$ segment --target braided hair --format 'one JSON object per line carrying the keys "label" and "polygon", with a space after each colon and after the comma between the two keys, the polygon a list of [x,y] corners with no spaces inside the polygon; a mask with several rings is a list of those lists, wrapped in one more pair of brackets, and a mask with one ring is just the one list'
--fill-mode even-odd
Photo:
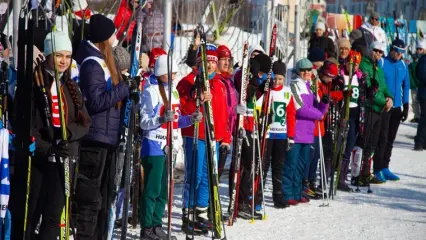
{"label": "braided hair", "polygon": [[82,110],[84,106],[84,103],[82,99],[82,95],[77,84],[71,79],[71,68],[68,68],[64,73],[64,82],[69,92],[73,103],[75,107],[75,118],[77,123],[81,123],[84,127],[88,127],[88,117]]}

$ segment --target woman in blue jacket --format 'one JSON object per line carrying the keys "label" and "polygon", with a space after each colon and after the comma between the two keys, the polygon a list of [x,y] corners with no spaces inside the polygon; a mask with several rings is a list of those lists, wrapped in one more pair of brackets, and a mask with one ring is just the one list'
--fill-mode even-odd
{"label": "woman in blue jacket", "polygon": [[115,39],[115,27],[113,21],[102,15],[97,14],[90,17],[90,24],[86,33],[86,39],[81,44],[76,55],[76,60],[80,67],[80,86],[85,99],[85,104],[93,123],[90,128],[88,134],[81,143],[80,156],[80,161],[75,200],[77,203],[76,216],[78,239],[106,239],[107,230],[108,208],[111,203],[116,161],[120,130],[120,110],[122,106],[122,100],[129,95],[131,88],[136,88],[136,83],[122,80],[114,61],[112,50],[112,44]]}

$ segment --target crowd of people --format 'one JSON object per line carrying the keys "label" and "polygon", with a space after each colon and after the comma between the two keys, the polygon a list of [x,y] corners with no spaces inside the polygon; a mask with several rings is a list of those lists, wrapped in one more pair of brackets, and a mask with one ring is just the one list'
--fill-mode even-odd
{"label": "crowd of people", "polygon": [[[195,34],[193,43],[189,46],[186,63],[192,71],[180,80],[176,75],[180,70],[175,58],[169,68],[167,52],[158,47],[145,49],[140,59],[139,74],[134,78],[129,78],[130,54],[123,46],[117,45],[117,37],[124,39],[124,46],[131,45],[131,32],[120,31],[119,20],[113,21],[100,14],[92,14],[83,35],[76,45],[65,32],[57,31],[46,34],[43,44],[34,47],[41,51],[34,56],[34,76],[44,80],[47,94],[35,83],[34,88],[31,135],[36,139],[30,148],[33,155],[26,233],[12,226],[12,236],[29,239],[36,235],[41,239],[57,239],[60,233],[61,214],[65,204],[63,172],[59,159],[68,158],[78,162],[78,173],[74,179],[76,188],[72,198],[72,217],[77,239],[106,239],[111,203],[114,195],[123,102],[127,97],[137,103],[140,129],[142,133],[140,159],[144,174],[144,189],[141,194],[139,223],[141,227],[140,238],[148,240],[168,239],[163,226],[163,217],[168,198],[166,142],[167,134],[167,123],[173,122],[173,139],[183,138],[183,145],[174,144],[175,148],[184,147],[185,180],[182,194],[182,215],[182,232],[202,234],[213,229],[209,206],[211,204],[206,142],[205,121],[204,103],[211,102],[216,148],[220,156],[217,160],[219,178],[223,173],[227,155],[234,151],[238,117],[243,116],[244,141],[242,146],[240,170],[232,162],[229,172],[240,171],[238,188],[237,217],[244,219],[262,219],[263,187],[253,186],[253,167],[259,167],[265,185],[270,167],[272,174],[272,199],[274,207],[280,209],[307,203],[328,195],[325,183],[334,181],[334,173],[339,172],[336,186],[338,191],[353,192],[353,186],[362,187],[401,179],[389,169],[393,146],[400,124],[408,119],[410,89],[415,121],[419,123],[414,150],[426,150],[426,40],[417,41],[416,61],[408,65],[403,60],[406,44],[398,38],[391,41],[387,56],[388,43],[379,37],[382,31],[371,30],[377,27],[378,15],[373,13],[368,24],[352,32],[350,39],[341,39],[336,46],[324,33],[326,29],[323,23],[318,23],[310,45],[308,57],[299,60],[292,70],[292,77],[288,80],[287,65],[280,60],[273,62],[260,45],[250,46],[247,59],[250,74],[244,74],[241,67],[231,65],[233,55],[225,42],[207,43],[205,63],[199,50],[201,45],[200,34]],[[265,154],[254,146],[259,133],[258,116],[263,113],[259,106],[265,94],[265,84],[271,80],[269,111],[265,114],[269,115]],[[201,92],[198,82],[204,68],[211,89]],[[340,124],[347,126],[347,134],[337,145],[335,136]],[[14,197],[11,193],[11,212],[19,219],[22,206],[12,206]],[[338,166],[333,163],[336,145],[341,151],[341,160]],[[324,175],[318,180],[318,166],[320,158],[324,159]],[[238,100],[244,90],[246,105]],[[45,107],[50,108],[51,116],[46,115]],[[62,123],[66,123],[66,132],[61,131]],[[229,174],[230,187],[233,180],[234,174]],[[193,146],[197,146],[197,153],[194,157]],[[361,158],[354,157],[361,150]],[[173,99],[167,99],[169,90]],[[367,34],[373,35],[369,42]],[[63,122],[61,112],[65,112]]]}

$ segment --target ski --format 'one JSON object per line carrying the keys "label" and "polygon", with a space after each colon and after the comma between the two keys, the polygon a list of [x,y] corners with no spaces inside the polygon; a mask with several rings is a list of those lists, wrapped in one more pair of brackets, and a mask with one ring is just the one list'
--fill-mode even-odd
{"label": "ski", "polygon": [[9,0],[8,5],[7,3],[7,8],[6,8],[4,13],[0,15],[0,31],[3,32],[4,32],[7,25],[8,25],[8,21],[12,12],[13,8],[13,0]]}
{"label": "ski", "polygon": [[[124,240],[127,238],[127,232],[128,220],[129,206],[130,194],[132,165],[132,161],[138,160],[133,158],[133,141],[134,129],[135,121],[134,123],[136,113],[134,108],[137,103],[135,103],[128,97],[126,105],[126,110],[124,118],[124,121],[128,121],[127,124],[128,134],[126,142],[125,156],[122,173],[124,182],[124,192],[123,209],[121,223],[121,239]],[[142,40],[142,27],[141,23],[136,23],[136,31],[133,37],[133,42],[131,55],[130,76],[132,79],[136,77],[139,68],[139,64],[140,48]],[[130,114],[127,110],[127,107],[130,103]],[[142,0],[140,2],[142,5]]]}
{"label": "ski", "polygon": [[[234,167],[232,175],[232,180],[230,201],[228,210],[229,216],[228,225],[232,226],[234,220],[238,214],[237,206],[239,190],[240,174],[241,153],[242,149],[243,141],[245,137],[244,134],[244,115],[238,115],[237,130],[237,137],[234,143],[232,158],[232,162],[234,163]],[[247,89],[249,72],[248,61],[249,63],[248,48],[248,41],[246,41],[244,45],[243,53],[242,66],[242,74],[240,95],[239,104],[246,105],[247,97]]]}
{"label": "ski", "polygon": [[[219,191],[219,185],[217,168],[216,163],[218,159],[216,148],[216,143],[214,131],[214,121],[213,114],[212,105],[210,101],[206,101],[203,108],[204,112],[203,114],[205,118],[205,135],[207,159],[208,163],[207,166],[209,182],[210,194],[210,207],[211,215],[213,226],[213,235],[217,238],[221,238],[222,234],[222,216],[220,198]],[[206,57],[207,47],[206,35],[203,27],[200,23],[199,27],[201,38],[201,47],[200,45],[201,53],[202,64],[203,80],[203,90],[210,93],[210,85],[207,70],[207,55]]]}

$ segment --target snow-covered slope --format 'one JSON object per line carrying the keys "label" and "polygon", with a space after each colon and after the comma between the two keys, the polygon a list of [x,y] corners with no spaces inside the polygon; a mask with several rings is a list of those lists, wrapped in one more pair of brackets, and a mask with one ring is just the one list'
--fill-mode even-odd
{"label": "snow-covered slope", "polygon": [[[257,221],[253,224],[241,219],[231,227],[226,227],[227,239],[244,239],[248,240],[263,239],[287,239],[298,240],[307,239],[347,240],[406,239],[426,239],[426,151],[420,152],[412,151],[413,145],[413,137],[416,132],[417,124],[403,123],[400,127],[394,147],[390,168],[402,178],[399,182],[390,182],[379,185],[372,185],[373,194],[366,194],[366,188],[361,188],[362,193],[346,193],[338,192],[335,200],[330,202],[330,207],[320,207],[322,200],[318,200],[305,204],[280,210],[273,208],[271,193],[270,177],[268,181],[266,195],[266,202],[268,219],[264,221]],[[184,233],[180,231],[181,219],[181,196],[182,184],[177,184],[175,192],[172,229],[179,239],[185,239]],[[227,193],[227,179],[222,176],[221,183],[222,204],[226,210],[229,200]],[[140,229],[129,229],[128,239],[138,239]],[[196,239],[208,239],[212,237],[200,237]]]}

